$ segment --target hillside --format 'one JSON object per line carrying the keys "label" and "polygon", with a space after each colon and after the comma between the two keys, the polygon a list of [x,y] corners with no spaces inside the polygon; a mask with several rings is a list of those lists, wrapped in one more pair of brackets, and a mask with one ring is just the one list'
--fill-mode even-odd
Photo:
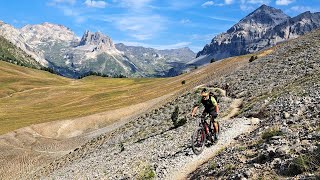
{"label": "hillside", "polygon": [[0,60],[15,64],[23,66],[28,67],[39,69],[43,66],[34,59],[29,55],[19,48],[14,45],[6,39],[4,37],[0,36]]}
{"label": "hillside", "polygon": [[[275,51],[250,63],[247,60],[245,65],[240,68],[224,73],[209,74],[204,82],[208,86],[223,87],[228,82],[227,97],[220,96],[220,121],[222,128],[219,144],[220,150],[216,149],[218,155],[189,176],[190,179],[209,178],[233,179],[238,178],[290,178],[315,179],[319,178],[319,105],[319,64],[320,30],[276,47]],[[54,178],[104,178],[111,179],[156,177],[162,179],[172,179],[181,178],[181,176],[171,176],[182,169],[187,164],[197,159],[190,147],[190,137],[196,125],[195,120],[188,115],[198,95],[196,89],[190,89],[189,91],[180,95],[175,99],[152,111],[133,119],[125,125],[111,133],[104,134],[95,138],[61,158],[45,166],[31,175],[30,177]],[[187,119],[187,124],[174,129],[170,118],[175,106],[178,106],[180,119]],[[237,118],[229,119],[234,100],[242,100],[243,104],[238,104]],[[252,127],[246,130],[245,125],[252,121]],[[238,136],[233,132],[244,131],[242,135]],[[226,146],[233,142],[231,147]],[[188,171],[183,176],[187,176]],[[218,64],[214,63],[212,67]],[[258,119],[249,119],[253,117]]]}
{"label": "hillside", "polygon": [[[67,154],[97,136],[106,132],[112,132],[142,113],[161,106],[189,89],[208,81],[208,77],[212,76],[219,77],[241,67],[248,62],[249,56],[243,56],[224,60],[173,78],[117,79],[96,77],[92,76],[79,80],[72,80],[41,71],[35,70],[1,62],[0,80],[9,82],[1,86],[0,108],[4,110],[0,112],[1,128],[1,134],[8,132],[0,137],[1,160],[4,164],[0,168],[1,179],[25,177],[30,171],[50,162],[57,158]],[[268,51],[257,56],[262,56],[272,51]],[[184,86],[181,81],[185,81]]]}
{"label": "hillside", "polygon": [[[227,60],[216,64],[212,67],[216,71],[212,71],[209,66],[207,68],[196,70],[190,73],[170,78],[126,78],[120,79],[108,78],[104,78],[92,76],[80,80],[76,80],[65,78],[45,72],[28,68],[25,68],[13,65],[0,61],[1,65],[0,78],[1,82],[7,82],[1,84],[0,95],[0,108],[4,110],[0,114],[1,119],[6,120],[2,123],[9,123],[0,127],[0,134],[6,133],[15,129],[36,123],[86,116],[87,115],[128,106],[156,98],[170,93],[174,94],[194,86],[211,74],[218,74],[223,72],[227,72],[240,65],[249,58],[245,57],[240,57]],[[183,79],[187,84],[182,84]],[[123,97],[127,100],[122,102]],[[24,119],[28,116],[28,120]],[[19,108],[19,111],[14,110]]]}

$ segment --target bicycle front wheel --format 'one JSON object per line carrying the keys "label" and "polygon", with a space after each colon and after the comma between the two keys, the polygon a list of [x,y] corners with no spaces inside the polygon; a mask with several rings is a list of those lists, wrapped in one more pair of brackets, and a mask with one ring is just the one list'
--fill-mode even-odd
{"label": "bicycle front wheel", "polygon": [[192,149],[194,153],[198,155],[203,151],[206,139],[206,137],[204,129],[200,127],[201,128],[196,129],[193,134],[192,137]]}

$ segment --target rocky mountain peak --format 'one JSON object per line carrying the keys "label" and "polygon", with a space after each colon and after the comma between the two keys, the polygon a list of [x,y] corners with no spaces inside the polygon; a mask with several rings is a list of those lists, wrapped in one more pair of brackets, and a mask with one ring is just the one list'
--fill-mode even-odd
{"label": "rocky mountain peak", "polygon": [[34,44],[33,42],[39,43],[37,42],[41,41],[39,42],[55,41],[60,41],[67,42],[78,41],[78,37],[68,28],[62,25],[53,24],[51,23],[45,22],[45,23],[33,25],[27,25],[21,28],[21,32],[25,37],[30,44]]}
{"label": "rocky mountain peak", "polygon": [[81,42],[80,40],[79,46],[88,45],[105,45],[109,47],[114,47],[114,43],[112,42],[111,38],[98,31],[98,32],[93,33],[87,30],[82,37]]}
{"label": "rocky mountain peak", "polygon": [[320,27],[320,13],[316,13],[306,12],[292,18],[284,13],[280,10],[266,5],[262,5],[254,11],[242,19],[225,33],[221,33],[213,38],[210,44],[205,45],[202,51],[198,52],[196,57],[199,58],[198,62],[204,63],[208,63],[210,59],[221,59],[232,56],[242,55],[255,52],[267,47],[270,47],[278,43],[297,37]]}
{"label": "rocky mountain peak", "polygon": [[285,20],[290,18],[288,15],[284,14],[282,10],[271,7],[266,5],[262,5],[254,11],[241,20],[240,22],[247,23],[254,23],[267,24],[273,26],[278,24],[284,21]]}

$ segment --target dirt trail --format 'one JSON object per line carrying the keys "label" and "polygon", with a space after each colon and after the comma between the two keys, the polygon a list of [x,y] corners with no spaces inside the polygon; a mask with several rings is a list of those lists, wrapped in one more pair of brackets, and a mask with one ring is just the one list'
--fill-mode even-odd
{"label": "dirt trail", "polygon": [[79,118],[38,124],[22,128],[0,136],[0,161],[2,165],[0,168],[0,179],[18,179],[23,178],[25,174],[36,168],[68,153],[80,146],[87,141],[101,134],[109,132],[123,125],[132,118],[144,112],[162,102],[174,94],[167,94],[167,95],[142,103],[123,108],[83,117]]}
{"label": "dirt trail", "polygon": [[205,148],[203,152],[199,155],[195,156],[182,166],[178,166],[174,171],[165,178],[166,179],[170,180],[171,179],[187,179],[188,175],[196,170],[199,166],[208,161],[218,153],[219,151],[228,146],[234,142],[234,138],[244,133],[246,133],[250,132],[255,129],[255,126],[252,126],[250,120],[248,119],[236,119],[234,120],[238,122],[233,123],[232,127],[229,128],[225,131],[221,132],[220,136],[219,137],[218,143],[209,148]]}
{"label": "dirt trail", "polygon": [[233,121],[232,126],[225,131],[221,132],[219,137],[219,141],[210,148],[205,148],[203,152],[199,156],[195,156],[182,166],[177,167],[165,178],[169,180],[172,179],[186,179],[190,173],[194,172],[199,166],[208,161],[216,155],[219,151],[233,143],[233,139],[241,134],[250,132],[255,129],[256,125],[252,123],[250,119],[243,118],[241,119],[230,119],[238,113],[242,104],[242,99],[235,99],[231,104],[229,109],[229,113],[219,121]]}
{"label": "dirt trail", "polygon": [[229,113],[224,117],[222,119],[223,121],[226,120],[230,119],[236,115],[239,112],[240,108],[241,104],[242,106],[243,100],[244,99],[235,99],[231,104],[229,109]]}

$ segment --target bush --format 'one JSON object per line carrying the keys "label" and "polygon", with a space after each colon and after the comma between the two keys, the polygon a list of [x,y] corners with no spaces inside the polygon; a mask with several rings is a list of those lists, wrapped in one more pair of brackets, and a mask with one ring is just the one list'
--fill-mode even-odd
{"label": "bush", "polygon": [[175,128],[179,127],[185,124],[186,124],[187,120],[186,118],[181,118],[180,121],[178,117],[179,115],[179,107],[177,106],[175,106],[175,109],[171,116],[171,119],[173,123],[174,127]]}
{"label": "bush", "polygon": [[183,118],[179,120],[175,126],[176,127],[183,126],[185,123],[186,125],[187,119],[185,118]]}
{"label": "bush", "polygon": [[181,82],[182,84],[183,85],[187,82],[184,80]]}
{"label": "bush", "polygon": [[120,152],[123,152],[125,150],[124,145],[122,142],[119,144],[120,150]]}
{"label": "bush", "polygon": [[259,58],[256,56],[251,56],[251,59],[250,57],[249,62],[253,62],[255,60]]}
{"label": "bush", "polygon": [[177,106],[176,105],[173,114],[172,112],[171,119],[172,121],[174,126],[176,127],[178,120],[179,111],[179,107]]}
{"label": "bush", "polygon": [[210,63],[216,62],[215,61],[215,59],[213,57],[210,61]]}
{"label": "bush", "polygon": [[274,136],[282,136],[283,134],[283,132],[277,129],[270,129],[268,130],[262,134],[262,139],[268,140],[272,138]]}
{"label": "bush", "polygon": [[140,172],[138,179],[145,180],[151,179],[155,178],[156,175],[153,169],[149,166],[148,166],[144,168],[143,171]]}
{"label": "bush", "polygon": [[286,171],[282,173],[285,175],[291,176],[295,176],[304,172],[317,172],[315,171],[319,170],[320,162],[320,149],[318,144],[318,147],[316,151],[314,152],[310,152],[306,154],[302,154],[297,157],[290,162],[288,164],[286,167]]}

